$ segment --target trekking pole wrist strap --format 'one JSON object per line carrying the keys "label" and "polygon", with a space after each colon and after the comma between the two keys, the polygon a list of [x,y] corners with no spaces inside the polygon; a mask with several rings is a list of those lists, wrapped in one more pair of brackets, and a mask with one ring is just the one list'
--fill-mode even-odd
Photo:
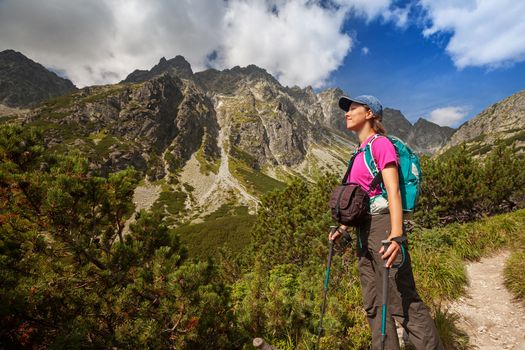
{"label": "trekking pole wrist strap", "polygon": [[397,268],[399,268],[403,266],[406,260],[406,243],[408,240],[406,236],[397,236],[392,238],[389,240],[395,242],[399,245],[401,252],[400,251],[401,255],[402,258],[400,263],[398,264],[393,265],[392,267]]}
{"label": "trekking pole wrist strap", "polygon": [[400,246],[404,244],[408,240],[406,236],[397,236],[393,237],[389,240],[398,243]]}
{"label": "trekking pole wrist strap", "polygon": [[341,226],[340,225],[337,229],[338,232],[342,234],[343,237],[350,236],[349,232]]}

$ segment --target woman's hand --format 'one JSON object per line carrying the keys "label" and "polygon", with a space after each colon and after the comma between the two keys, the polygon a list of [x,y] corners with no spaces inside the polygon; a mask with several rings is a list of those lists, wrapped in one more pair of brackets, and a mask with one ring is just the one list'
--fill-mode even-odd
{"label": "woman's hand", "polygon": [[389,268],[392,266],[396,258],[400,251],[400,244],[394,241],[391,241],[391,243],[388,248],[388,249],[385,253],[384,251],[384,247],[382,246],[379,251],[380,254],[382,254],[382,258],[383,260],[388,259],[386,263],[386,267]]}
{"label": "woman's hand", "polygon": [[334,241],[338,239],[342,234],[341,230],[338,229],[341,228],[344,230],[348,229],[347,228],[346,226],[341,225],[336,230],[329,232],[328,239],[330,240],[334,240]]}

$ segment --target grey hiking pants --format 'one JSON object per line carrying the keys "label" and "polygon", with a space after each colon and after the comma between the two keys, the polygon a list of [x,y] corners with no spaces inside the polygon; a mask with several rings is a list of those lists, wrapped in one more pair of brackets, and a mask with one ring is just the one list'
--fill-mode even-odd
{"label": "grey hiking pants", "polygon": [[[394,319],[402,325],[408,334],[410,342],[419,350],[426,349],[430,350],[443,349],[436,327],[427,307],[420,298],[416,290],[411,264],[410,256],[407,249],[405,263],[398,268],[391,268],[389,276],[389,294],[388,298],[385,349],[392,350],[399,350],[399,342],[396,330]],[[385,270],[383,266],[384,262],[379,253],[381,246],[381,240],[386,239],[390,230],[390,214],[375,215],[358,229],[358,261],[364,307],[372,334],[372,350],[381,350],[381,315],[382,293],[382,277]],[[401,263],[401,251],[396,259],[396,264]]]}

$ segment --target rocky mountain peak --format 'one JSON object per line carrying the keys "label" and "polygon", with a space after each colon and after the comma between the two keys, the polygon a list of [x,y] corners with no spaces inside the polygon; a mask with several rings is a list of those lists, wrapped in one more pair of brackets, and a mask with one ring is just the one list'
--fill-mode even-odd
{"label": "rocky mountain peak", "polygon": [[62,95],[77,89],[71,81],[60,77],[55,73],[50,71],[40,64],[35,62],[19,52],[12,50],[5,50],[0,53],[0,103],[10,107],[23,107],[37,104],[39,102],[49,98]]}
{"label": "rocky mountain peak", "polygon": [[225,94],[234,94],[238,89],[261,82],[264,82],[272,86],[277,89],[282,89],[280,83],[270,74],[266,70],[255,65],[249,65],[245,67],[236,66],[230,69],[219,71],[215,69],[210,69],[200,72],[194,73],[194,79],[205,89],[209,91]]}
{"label": "rocky mountain peak", "polygon": [[31,61],[25,56],[19,52],[16,51],[11,49],[6,49],[8,50],[1,51],[0,54],[0,59],[3,59],[15,61]]}
{"label": "rocky mountain peak", "polygon": [[386,107],[383,111],[383,115],[382,122],[388,132],[393,134],[399,137],[404,140],[408,139],[409,134],[413,128],[412,124],[407,120],[400,110],[395,109]]}
{"label": "rocky mountain peak", "polygon": [[166,73],[171,74],[180,78],[189,79],[193,76],[193,72],[190,64],[183,56],[179,55],[167,61],[165,57],[163,57],[160,59],[158,64],[154,66],[151,70],[136,70],[127,76],[122,82],[125,83],[129,83],[140,82],[148,80],[156,76]]}
{"label": "rocky mountain peak", "polygon": [[440,126],[423,118],[419,118],[413,127],[412,131],[410,132],[406,141],[412,145],[417,152],[432,154],[439,150],[450,138],[455,131],[453,128]]}

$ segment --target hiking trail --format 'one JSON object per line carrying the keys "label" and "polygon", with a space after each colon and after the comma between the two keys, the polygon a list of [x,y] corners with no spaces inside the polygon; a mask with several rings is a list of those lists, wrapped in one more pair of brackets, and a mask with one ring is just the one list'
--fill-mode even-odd
{"label": "hiking trail", "polygon": [[459,327],[469,335],[471,344],[476,346],[480,350],[499,350],[504,349],[525,350],[525,307],[513,299],[513,297],[503,284],[503,273],[505,262],[509,256],[509,252],[503,251],[493,256],[482,259],[478,262],[468,263],[466,267],[469,284],[465,295],[450,305],[450,310],[460,315]]}

